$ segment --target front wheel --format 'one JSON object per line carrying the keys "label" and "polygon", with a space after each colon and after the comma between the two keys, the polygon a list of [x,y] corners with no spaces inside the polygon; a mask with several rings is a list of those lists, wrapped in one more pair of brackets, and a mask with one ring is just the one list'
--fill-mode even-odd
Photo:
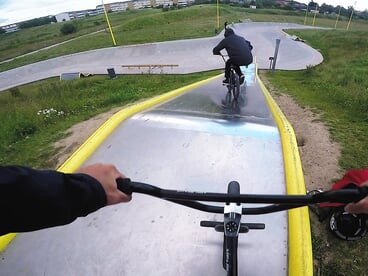
{"label": "front wheel", "polygon": [[234,74],[234,80],[233,93],[234,101],[237,102],[238,102],[238,98],[240,94],[240,80],[239,76],[235,73]]}
{"label": "front wheel", "polygon": [[[238,257],[237,255],[238,243],[238,236],[232,236],[234,235],[228,236],[224,235],[226,230],[224,231],[223,250],[223,268],[227,271],[227,275],[230,276],[237,276],[238,274],[238,265],[237,261]],[[228,188],[227,193],[233,195],[239,195],[240,193],[240,186],[238,182],[233,181],[228,184]],[[225,229],[228,226],[224,225]],[[228,201],[226,204],[230,204]]]}

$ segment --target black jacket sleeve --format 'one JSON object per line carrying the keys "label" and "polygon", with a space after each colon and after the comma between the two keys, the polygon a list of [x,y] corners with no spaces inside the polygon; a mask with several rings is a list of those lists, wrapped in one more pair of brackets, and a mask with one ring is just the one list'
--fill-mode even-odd
{"label": "black jacket sleeve", "polygon": [[226,40],[224,39],[220,41],[218,45],[216,45],[213,49],[213,53],[214,55],[218,55],[222,54],[219,52],[226,47]]}
{"label": "black jacket sleeve", "polygon": [[65,174],[55,171],[48,170],[40,171],[18,166],[0,166],[0,215],[1,219],[0,228],[0,235],[13,232],[20,232],[31,231],[49,227],[67,224],[73,221],[78,217],[87,215],[106,205],[107,201],[106,195],[102,186],[96,179],[85,174]]}

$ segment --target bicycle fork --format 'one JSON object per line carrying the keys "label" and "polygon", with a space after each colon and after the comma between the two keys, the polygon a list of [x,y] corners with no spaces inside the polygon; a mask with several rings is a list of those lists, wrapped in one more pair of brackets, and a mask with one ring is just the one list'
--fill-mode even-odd
{"label": "bicycle fork", "polygon": [[237,254],[238,242],[238,237],[239,233],[247,233],[249,229],[248,225],[244,223],[241,223],[242,205],[238,203],[227,203],[224,207],[224,222],[208,221],[201,221],[200,225],[204,227],[213,227],[216,232],[224,232],[223,249],[223,267],[227,272],[227,276],[237,276],[238,274]]}
{"label": "bicycle fork", "polygon": [[241,229],[243,233],[249,232],[249,228],[245,225],[241,225],[241,220],[242,208],[241,204],[235,203],[227,203],[224,208],[224,220],[223,227],[219,228],[214,230],[224,232],[223,257],[223,267],[227,272],[228,276],[238,275],[237,249],[238,247],[238,236]]}
{"label": "bicycle fork", "polygon": [[[239,233],[247,233],[251,229],[264,229],[266,224],[260,223],[241,223],[242,209],[242,203],[226,202],[224,209],[224,222],[210,221],[201,221],[200,225],[204,227],[213,227],[215,231],[224,233],[223,248],[223,267],[227,272],[227,276],[238,276],[238,256],[237,252],[238,248],[238,237]],[[228,194],[232,195],[236,195],[240,194],[240,190],[239,183],[233,181],[229,183],[228,190]]]}

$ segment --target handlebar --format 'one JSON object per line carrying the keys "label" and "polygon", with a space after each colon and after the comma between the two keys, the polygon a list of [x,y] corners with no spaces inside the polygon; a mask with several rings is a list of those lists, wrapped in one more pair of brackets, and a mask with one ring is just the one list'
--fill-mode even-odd
{"label": "handlebar", "polygon": [[306,206],[310,204],[323,203],[342,203],[346,204],[352,202],[357,202],[368,195],[368,187],[364,186],[353,189],[348,189],[332,190],[310,195],[285,195],[263,194],[250,194],[230,195],[226,193],[193,192],[163,189],[159,187],[144,183],[131,181],[128,177],[124,179],[118,178],[117,183],[118,189],[127,194],[138,193],[144,194],[170,201],[177,204],[203,211],[213,213],[223,213],[224,207],[209,205],[197,201],[210,202],[231,202],[255,204],[270,204],[262,207],[242,207],[242,214],[264,214],[286,210]]}
{"label": "handlebar", "polygon": [[224,62],[225,64],[226,62],[225,56],[229,57],[227,56],[229,55],[223,55],[220,51],[220,54],[219,54],[222,58]]}

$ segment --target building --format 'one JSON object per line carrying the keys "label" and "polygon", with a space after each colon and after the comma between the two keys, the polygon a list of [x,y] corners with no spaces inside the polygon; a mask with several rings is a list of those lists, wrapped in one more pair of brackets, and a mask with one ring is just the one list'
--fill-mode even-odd
{"label": "building", "polygon": [[[121,2],[117,2],[106,4],[105,5],[106,10],[109,12],[119,12],[124,11],[128,9],[138,9],[149,8],[164,7],[176,5],[181,6],[188,6],[188,5],[193,3],[195,1],[193,0],[130,0],[132,1]],[[101,4],[96,7],[96,9],[102,9],[103,11],[103,5]]]}
{"label": "building", "polygon": [[4,30],[5,30],[5,33],[10,33],[15,32],[19,30],[19,27],[17,23],[13,23],[15,24],[11,24],[0,27]]}
{"label": "building", "polygon": [[148,8],[154,7],[154,0],[135,0],[130,3],[132,3],[132,7],[135,9],[139,9]]}
{"label": "building", "polygon": [[[128,2],[117,2],[113,3],[105,4],[105,8],[107,12],[119,12],[127,10],[128,6],[131,1],[126,1]],[[102,3],[101,5],[96,6],[96,10],[102,10],[102,12],[104,12]]]}
{"label": "building", "polygon": [[153,3],[153,7],[169,7],[173,6],[173,1],[167,0],[154,0]]}
{"label": "building", "polygon": [[55,15],[55,18],[58,23],[61,22],[63,22],[71,20],[70,15],[69,17],[69,13],[62,13]]}
{"label": "building", "polygon": [[296,2],[294,1],[292,4],[293,8],[299,10],[307,10],[307,6],[308,8],[307,4]]}
{"label": "building", "polygon": [[174,4],[178,5],[176,6],[184,7],[188,6],[190,4],[189,1],[185,0],[174,0],[174,2],[173,0]]}
{"label": "building", "polygon": [[283,8],[289,5],[291,3],[288,1],[283,0],[279,0],[275,2],[279,5],[279,6]]}
{"label": "building", "polygon": [[92,16],[96,15],[101,14],[103,13],[102,4],[100,9],[96,8],[97,9],[92,9],[77,11],[66,12],[55,15],[56,20],[59,24],[59,22],[63,22],[71,20],[83,18],[87,16]]}

